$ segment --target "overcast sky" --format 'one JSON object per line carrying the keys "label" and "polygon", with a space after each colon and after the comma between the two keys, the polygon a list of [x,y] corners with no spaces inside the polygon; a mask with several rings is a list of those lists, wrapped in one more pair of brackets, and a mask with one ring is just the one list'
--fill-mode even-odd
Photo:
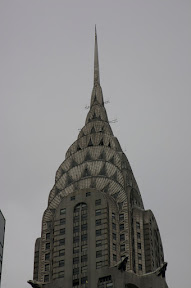
{"label": "overcast sky", "polygon": [[168,263],[167,282],[170,288],[190,287],[191,250],[191,227],[190,223],[191,179],[190,173],[191,153],[191,130],[190,125],[191,111],[191,0],[178,0],[101,1],[79,0],[0,0],[0,95],[1,99],[0,112],[1,143],[0,158],[1,171],[0,192],[0,207],[6,219],[6,229],[2,281],[2,288],[28,288],[26,281],[33,278],[33,256],[35,239],[40,236],[42,215],[47,206],[49,192],[53,186],[56,170],[65,158],[65,153],[70,145],[76,140],[79,130],[83,127],[88,110],[84,107],[89,104],[93,81],[94,25],[97,24],[99,50],[101,83],[105,100],[111,101],[106,106],[109,120],[117,119],[118,123],[112,124],[112,128],[129,160],[141,192],[145,207],[153,211],[158,223],[164,247],[165,259]]}

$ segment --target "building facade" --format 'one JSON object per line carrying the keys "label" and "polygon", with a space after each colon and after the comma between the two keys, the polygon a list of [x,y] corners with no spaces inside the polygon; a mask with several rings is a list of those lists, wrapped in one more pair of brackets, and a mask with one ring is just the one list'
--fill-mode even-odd
{"label": "building facade", "polygon": [[65,159],[56,172],[55,183],[49,195],[48,206],[43,215],[41,237],[36,240],[35,247],[33,280],[28,281],[33,287],[70,288],[77,288],[81,287],[96,288],[112,287],[119,288],[152,288],[167,287],[165,279],[166,262],[164,262],[164,254],[160,235],[156,220],[151,210],[145,210],[139,189],[128,160],[121,147],[110,126],[104,104],[100,82],[97,37],[95,33],[94,70],[94,83],[91,98],[90,109],[87,115],[85,125],[81,130],[76,141],[68,148]]}
{"label": "building facade", "polygon": [[5,219],[0,209],[0,288],[1,286],[1,282],[2,268],[3,254],[4,242],[5,226]]}

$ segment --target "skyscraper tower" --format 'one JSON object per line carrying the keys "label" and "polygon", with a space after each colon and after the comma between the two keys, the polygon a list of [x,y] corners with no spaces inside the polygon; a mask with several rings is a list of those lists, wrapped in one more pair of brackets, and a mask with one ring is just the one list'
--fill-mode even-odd
{"label": "skyscraper tower", "polygon": [[84,126],[79,133],[77,140],[69,147],[65,159],[56,172],[55,183],[49,195],[48,206],[44,213],[42,220],[42,230],[41,237],[36,240],[35,248],[34,269],[33,281],[28,281],[33,287],[62,288],[60,287],[75,288],[81,287],[96,288],[113,287],[118,288],[122,287],[127,288],[166,288],[165,273],[166,267],[160,235],[156,220],[151,210],[145,210],[139,189],[127,158],[123,152],[117,139],[114,135],[110,126],[104,104],[100,81],[97,36],[95,31],[94,72],[94,83],[89,111]]}

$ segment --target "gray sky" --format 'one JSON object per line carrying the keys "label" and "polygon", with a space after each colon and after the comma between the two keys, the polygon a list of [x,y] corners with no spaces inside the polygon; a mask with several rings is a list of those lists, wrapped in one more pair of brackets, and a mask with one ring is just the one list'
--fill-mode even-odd
{"label": "gray sky", "polygon": [[145,0],[107,1],[22,0],[0,0],[0,94],[1,98],[0,113],[1,144],[0,157],[1,172],[0,191],[0,207],[7,221],[5,243],[2,282],[2,288],[18,288],[29,287],[26,281],[32,278],[33,268],[33,255],[35,239],[40,236],[42,215],[47,206],[49,192],[53,186],[56,170],[64,159],[68,147],[76,140],[79,128],[83,127],[87,111],[84,106],[89,105],[91,92],[93,85],[93,67],[94,25],[97,23],[101,81],[105,100],[111,101],[106,106],[109,120],[118,119],[117,124],[112,124],[112,128],[129,160],[140,189],[146,209],[151,209],[155,214],[161,234],[165,255],[165,259],[168,263],[167,281],[170,288],[190,287],[191,249],[190,204],[191,198],[190,193],[191,131],[190,127],[191,85],[191,32],[191,2],[186,0],[150,1]]}

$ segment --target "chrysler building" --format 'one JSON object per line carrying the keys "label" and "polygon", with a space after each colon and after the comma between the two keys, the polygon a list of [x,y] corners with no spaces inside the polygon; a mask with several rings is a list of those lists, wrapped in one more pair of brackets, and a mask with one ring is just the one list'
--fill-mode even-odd
{"label": "chrysler building", "polygon": [[167,288],[165,273],[167,264],[164,260],[163,248],[159,230],[155,217],[151,210],[145,210],[141,195],[134,175],[128,160],[121,147],[119,142],[112,132],[104,104],[102,89],[100,83],[100,78],[98,54],[97,34],[95,32],[94,65],[94,80],[89,111],[87,115],[84,127],[80,131],[76,141],[69,147],[64,160],[56,172],[54,185],[49,194],[48,205],[43,215],[41,237],[36,240],[35,247],[33,280],[28,281],[33,287],[52,288],[156,288]]}

